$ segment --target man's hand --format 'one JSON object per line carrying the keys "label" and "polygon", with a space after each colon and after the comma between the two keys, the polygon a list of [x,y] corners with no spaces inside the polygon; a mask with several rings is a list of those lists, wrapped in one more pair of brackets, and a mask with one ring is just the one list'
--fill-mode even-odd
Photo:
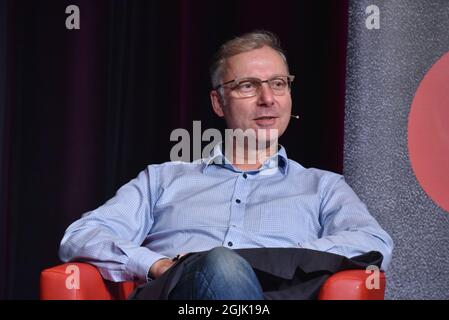
{"label": "man's hand", "polygon": [[158,278],[160,276],[172,266],[177,261],[173,261],[172,259],[165,258],[157,261],[152,265],[149,271],[150,275],[154,278]]}

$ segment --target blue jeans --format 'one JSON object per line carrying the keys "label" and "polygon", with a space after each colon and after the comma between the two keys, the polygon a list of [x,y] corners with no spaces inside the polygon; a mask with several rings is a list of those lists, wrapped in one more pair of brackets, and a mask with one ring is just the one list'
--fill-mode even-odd
{"label": "blue jeans", "polygon": [[177,300],[264,300],[261,286],[252,268],[247,261],[231,250],[223,247],[217,247],[207,252],[200,254],[187,261],[180,279],[175,287],[169,295],[169,299]]}

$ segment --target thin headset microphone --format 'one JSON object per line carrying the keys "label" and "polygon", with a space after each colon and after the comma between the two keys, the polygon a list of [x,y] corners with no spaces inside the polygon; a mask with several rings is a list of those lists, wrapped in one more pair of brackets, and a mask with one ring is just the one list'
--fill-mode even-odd
{"label": "thin headset microphone", "polygon": [[291,115],[291,117],[298,119],[299,119],[299,115]]}

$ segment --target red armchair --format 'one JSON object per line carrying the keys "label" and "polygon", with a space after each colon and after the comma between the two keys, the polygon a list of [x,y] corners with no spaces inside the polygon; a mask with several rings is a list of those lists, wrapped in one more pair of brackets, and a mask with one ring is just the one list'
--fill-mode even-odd
{"label": "red armchair", "polygon": [[[132,282],[126,282],[116,283],[104,280],[97,269],[92,265],[85,263],[67,263],[43,270],[40,276],[40,298],[43,300],[105,300],[126,299],[135,287],[137,285]],[[318,299],[323,300],[380,300],[384,299],[385,287],[386,280],[383,272],[380,273],[378,289],[368,289],[365,284],[366,280],[370,275],[363,270],[349,270],[339,272],[333,275],[325,282],[320,291]],[[74,272],[78,273],[80,277],[72,278],[75,276]]]}

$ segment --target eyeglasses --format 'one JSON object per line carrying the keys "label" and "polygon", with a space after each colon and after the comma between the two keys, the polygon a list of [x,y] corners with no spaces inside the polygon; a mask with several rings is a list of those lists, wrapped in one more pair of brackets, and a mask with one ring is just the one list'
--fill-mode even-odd
{"label": "eyeglasses", "polygon": [[267,83],[273,92],[274,95],[280,96],[285,94],[291,88],[291,84],[295,77],[292,75],[287,75],[283,76],[275,76],[271,78],[266,80],[262,80],[257,78],[239,78],[223,83],[214,88],[216,90],[222,87],[228,87],[239,97],[251,97],[255,96],[259,93],[263,83]]}

